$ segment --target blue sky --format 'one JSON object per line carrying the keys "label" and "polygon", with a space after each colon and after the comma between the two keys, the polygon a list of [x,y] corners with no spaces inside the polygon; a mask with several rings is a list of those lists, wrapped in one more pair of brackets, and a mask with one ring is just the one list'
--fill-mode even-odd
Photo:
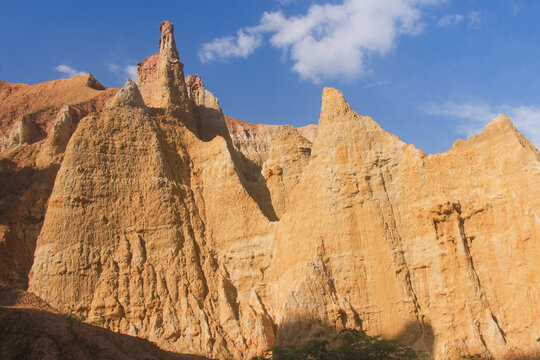
{"label": "blue sky", "polygon": [[540,2],[533,0],[318,0],[224,0],[144,1],[16,1],[4,2],[0,14],[0,81],[35,83],[82,73],[91,73],[107,87],[121,87],[138,61],[158,51],[159,23],[166,19],[174,23],[177,43],[186,74],[201,74],[207,88],[217,96],[225,114],[251,122],[301,126],[318,121],[322,88],[327,85],[340,89],[356,112],[373,117],[383,128],[429,153],[446,151],[457,138],[465,138],[477,132],[499,112],[509,115],[517,127],[539,147],[540,139]]}

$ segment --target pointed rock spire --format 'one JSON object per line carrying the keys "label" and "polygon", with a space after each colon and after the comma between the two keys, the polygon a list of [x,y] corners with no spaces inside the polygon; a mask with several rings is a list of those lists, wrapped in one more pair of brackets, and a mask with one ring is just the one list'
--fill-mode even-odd
{"label": "pointed rock spire", "polygon": [[4,138],[0,138],[0,148],[2,145],[10,147],[26,144],[30,144],[36,141],[40,136],[40,129],[30,118],[26,116],[22,116],[14,125],[12,129],[8,135]]}
{"label": "pointed rock spire", "polygon": [[332,122],[333,120],[342,118],[344,114],[351,111],[350,105],[346,102],[342,93],[342,92],[334,88],[325,87],[323,91],[321,112],[319,124],[323,124],[327,122]]}
{"label": "pointed rock spire", "polygon": [[128,79],[123,87],[109,103],[106,108],[110,108],[118,106],[124,106],[131,107],[146,108],[143,99],[135,82],[130,79]]}
{"label": "pointed rock spire", "polygon": [[163,21],[160,26],[161,36],[159,43],[160,51],[160,55],[179,60],[179,56],[174,38],[174,26],[171,22],[167,21]]}
{"label": "pointed rock spire", "polygon": [[498,137],[502,137],[503,138],[518,134],[521,135],[515,127],[509,117],[503,114],[499,114],[499,115],[487,124],[483,130],[472,138],[473,140],[484,139],[490,139]]}
{"label": "pointed rock spire", "polygon": [[107,88],[103,85],[91,74],[87,75],[87,81],[86,85],[90,88],[97,90],[106,90]]}
{"label": "pointed rock spire", "polygon": [[152,101],[150,106],[165,108],[171,105],[175,105],[187,111],[191,110],[186,87],[183,69],[184,65],[180,61],[174,38],[174,27],[172,23],[165,21],[160,25],[161,35],[159,42],[160,50],[159,58],[157,64],[157,76],[155,88],[154,88]]}

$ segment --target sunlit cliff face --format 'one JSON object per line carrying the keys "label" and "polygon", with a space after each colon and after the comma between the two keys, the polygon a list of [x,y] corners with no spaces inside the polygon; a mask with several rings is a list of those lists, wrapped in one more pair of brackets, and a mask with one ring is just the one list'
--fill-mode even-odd
{"label": "sunlit cliff face", "polygon": [[[98,89],[61,79],[66,89],[85,89],[87,97],[59,104],[46,119],[35,114],[10,129],[6,139],[24,139],[1,147],[0,178],[4,185],[0,205],[9,204],[0,215],[0,269],[12,269],[4,279],[22,287],[27,276],[30,290],[61,311],[75,311],[84,320],[92,321],[100,313],[107,328],[151,340],[166,350],[222,358],[246,359],[259,354],[275,344],[300,343],[316,338],[332,340],[342,328],[357,329],[399,340],[432,353],[439,360],[477,354],[498,359],[538,356],[539,348],[536,339],[540,331],[538,263],[540,256],[540,195],[540,153],[504,116],[497,117],[476,137],[456,143],[448,152],[429,156],[382,129],[373,119],[354,113],[338,89],[324,88],[319,124],[307,127],[256,125],[223,116],[217,98],[205,88],[200,77],[185,77],[174,39],[172,23],[161,23],[160,52],[139,63],[137,84],[129,80],[121,91]],[[11,90],[13,95],[40,86],[40,97],[54,91],[42,84]],[[26,266],[12,267],[20,257]]]}

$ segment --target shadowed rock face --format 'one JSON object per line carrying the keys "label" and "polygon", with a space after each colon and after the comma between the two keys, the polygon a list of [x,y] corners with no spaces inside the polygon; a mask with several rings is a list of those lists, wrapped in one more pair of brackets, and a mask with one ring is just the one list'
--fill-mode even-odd
{"label": "shadowed rock face", "polygon": [[[433,353],[439,359],[458,359],[465,354],[482,354],[485,358],[512,359],[540,357],[537,338],[540,331],[538,262],[540,258],[540,153],[513,126],[508,117],[497,117],[475,138],[456,142],[449,152],[428,156],[383,130],[373,119],[355,113],[337,89],[324,88],[319,126],[302,129],[251,124],[223,116],[217,100],[196,76],[185,79],[174,41],[172,24],[164,22],[161,27],[160,52],[139,65],[137,86],[129,81],[107,109],[81,119],[67,144],[45,214],[30,275],[30,290],[61,310],[73,309],[84,319],[92,320],[94,314],[103,312],[107,328],[149,339],[167,350],[223,358],[248,359],[276,343],[300,343],[312,338],[332,339],[341,328],[353,328],[397,339]],[[140,105],[139,91],[146,106]]]}
{"label": "shadowed rock face", "polygon": [[119,334],[92,324],[83,323],[72,314],[64,315],[60,314],[53,308],[33,294],[20,290],[0,285],[0,351],[3,360],[15,360],[19,359],[36,360],[50,359],[59,360],[79,359],[78,360],[102,359],[191,360],[207,360],[207,358],[189,355],[175,354],[164,351],[148,341],[135,337]]}

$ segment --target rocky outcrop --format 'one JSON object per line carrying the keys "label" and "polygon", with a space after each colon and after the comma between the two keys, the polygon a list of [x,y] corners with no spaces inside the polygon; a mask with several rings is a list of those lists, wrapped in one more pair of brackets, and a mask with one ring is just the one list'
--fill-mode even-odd
{"label": "rocky outcrop", "polygon": [[313,125],[297,128],[287,125],[276,125],[252,124],[225,115],[225,121],[232,143],[232,151],[241,161],[240,171],[249,182],[247,184],[255,184],[267,193],[263,202],[267,201],[271,205],[271,209],[265,212],[271,220],[277,220],[285,210],[290,191],[296,184],[304,166],[309,160],[312,142],[317,135],[317,126]]}
{"label": "rocky outcrop", "polygon": [[154,88],[157,81],[157,66],[160,54],[156,53],[140,62],[137,67],[137,85],[142,96],[146,104],[150,105],[153,98]]}
{"label": "rocky outcrop", "polygon": [[225,139],[230,143],[230,136],[226,125],[225,118],[223,114],[217,98],[209,91],[205,87],[200,77],[198,76],[189,75],[186,79],[188,93],[197,117],[198,130],[201,140],[206,141],[212,140],[215,136],[219,136]]}
{"label": "rocky outcrop", "polygon": [[123,88],[111,99],[107,105],[107,108],[122,107],[147,108],[137,86],[131,79],[128,79],[125,84]]}
{"label": "rocky outcrop", "polygon": [[[140,63],[137,84],[129,82],[102,112],[93,112],[72,126],[69,107],[55,121],[56,140],[44,140],[60,155],[66,134],[72,132],[63,155],[47,157],[61,163],[47,207],[41,202],[38,210],[47,212],[38,239],[30,279],[30,290],[61,311],[69,309],[88,322],[101,312],[106,326],[114,331],[147,338],[167,350],[223,358],[245,359],[261,353],[273,344],[301,343],[313,338],[331,339],[344,327],[397,339],[430,352],[439,360],[477,354],[490,359],[534,358],[540,356],[537,339],[540,329],[538,263],[540,256],[540,197],[535,195],[540,183],[540,153],[503,115],[491,122],[482,133],[470,139],[456,142],[449,152],[429,156],[385,131],[372,119],[355,113],[337,89],[324,88],[319,125],[298,129],[288,126],[254,125],[224,116],[217,100],[196,76],[185,79],[169,22],[161,25],[160,53]],[[0,171],[11,171],[12,164],[3,162]]]}
{"label": "rocky outcrop", "polygon": [[[271,344],[272,324],[255,295],[240,299],[239,291],[233,283],[233,268],[221,258],[232,253],[218,250],[239,237],[259,232],[266,235],[265,219],[254,202],[243,189],[225,140],[219,137],[209,142],[200,141],[175,114],[165,115],[158,109],[149,111],[121,104],[82,120],[69,144],[50,199],[44,226],[40,235],[29,289],[61,309],[71,306],[85,319],[97,312],[104,312],[108,328],[133,335],[145,337],[170,350],[195,352],[221,358],[233,356],[237,359]],[[236,217],[235,224],[223,229],[219,223],[223,208],[228,206]],[[242,202],[253,218],[240,220],[242,209],[232,209],[235,202]],[[252,282],[254,269],[260,266],[252,261],[250,271],[244,270],[243,275],[252,277],[243,281]],[[256,330],[242,323],[260,324]],[[85,284],[80,283],[80,276],[85,273]],[[74,235],[72,229],[86,229]],[[248,294],[256,290],[249,285]]]}
{"label": "rocky outcrop", "polygon": [[185,79],[183,71],[184,64],[181,63],[174,39],[173,26],[170,22],[166,21],[161,23],[160,29],[161,31],[161,37],[159,43],[160,53],[157,63],[157,77],[152,99],[150,106],[155,107],[166,107],[172,105],[183,107],[187,107],[187,90],[185,86]]}
{"label": "rocky outcrop", "polygon": [[253,124],[227,116],[225,118],[228,130],[233,141],[235,149],[243,154],[248,159],[262,169],[263,164],[268,158],[272,141],[280,131],[280,125]]}
{"label": "rocky outcrop", "polygon": [[180,60],[174,37],[174,27],[172,23],[165,21],[160,25],[161,36],[159,42],[159,46],[160,52],[145,60],[142,64],[138,64],[138,75],[137,84],[142,89],[141,93],[147,106],[158,108],[166,108],[169,112],[174,111],[179,113],[176,116],[180,118],[184,124],[194,132],[197,132],[197,124],[185,83],[185,76],[183,71],[184,65]]}
{"label": "rocky outcrop", "polygon": [[16,122],[11,130],[4,138],[0,139],[0,149],[5,150],[27,144],[30,144],[38,140],[44,136],[40,128],[27,116],[23,116]]}
{"label": "rocky outcrop", "polygon": [[[312,330],[322,323],[340,327],[346,325],[332,318],[332,313],[344,314],[339,319],[360,318],[365,329],[387,337],[397,337],[430,351],[442,359],[456,359],[465,354],[480,354],[498,359],[538,354],[535,338],[539,325],[529,313],[538,301],[534,291],[539,285],[530,272],[539,251],[536,235],[539,227],[536,200],[531,197],[538,180],[539,163],[538,151],[503,118],[495,119],[479,136],[457,145],[448,153],[429,156],[382,130],[372,119],[355,114],[337,90],[325,89],[317,137],[314,142],[310,162],[304,170],[301,181],[292,193],[288,210],[278,225],[273,263],[266,273],[280,291],[275,293],[272,303],[278,305],[274,319],[307,318]],[[330,275],[320,277],[332,282],[331,291],[317,291],[329,303],[338,296],[344,296],[354,312],[347,311],[347,307],[334,307],[334,311],[318,311],[310,291],[298,291],[298,284],[310,285],[314,267],[320,267],[321,259]],[[506,301],[511,298],[525,307],[514,307]],[[513,284],[517,284],[531,290],[517,291]],[[514,320],[521,319],[513,326],[508,319],[510,313]],[[513,281],[506,278],[511,271]],[[507,297],[512,292],[521,295]]]}
{"label": "rocky outcrop", "polygon": [[304,169],[310,160],[312,143],[308,140],[299,134],[298,130],[291,126],[283,126],[277,136],[272,141],[268,157],[262,168],[262,173],[266,181],[277,217],[279,218],[288,210],[288,202],[291,192],[300,180]]}
{"label": "rocky outcrop", "polygon": [[69,79],[54,80],[33,85],[19,84],[13,84],[0,81],[0,120],[0,137],[5,136],[19,119],[24,116],[28,117],[45,132],[48,132],[54,118],[59,109],[65,105],[77,105],[88,112],[95,111],[103,107],[109,98],[116,93],[117,89],[107,89],[91,75],[79,75]]}
{"label": "rocky outcrop", "polygon": [[0,352],[4,360],[14,360],[23,358],[30,360],[55,359],[59,360],[78,359],[82,360],[99,359],[124,359],[173,360],[202,360],[207,359],[202,357],[169,353],[160,349],[148,341],[138,338],[119,334],[100,327],[101,322],[97,321],[93,324],[82,323],[72,312],[63,315],[35,295],[21,290],[0,285]]}
{"label": "rocky outcrop", "polygon": [[1,165],[0,170],[0,282],[23,288],[27,287],[29,270],[32,264],[36,240],[39,234],[46,209],[48,198],[52,189],[57,171],[62,160],[65,148],[80,119],[90,112],[99,111],[110,97],[116,93],[117,89],[105,89],[92,75],[88,75],[32,85],[16,84],[0,82],[0,161]]}

